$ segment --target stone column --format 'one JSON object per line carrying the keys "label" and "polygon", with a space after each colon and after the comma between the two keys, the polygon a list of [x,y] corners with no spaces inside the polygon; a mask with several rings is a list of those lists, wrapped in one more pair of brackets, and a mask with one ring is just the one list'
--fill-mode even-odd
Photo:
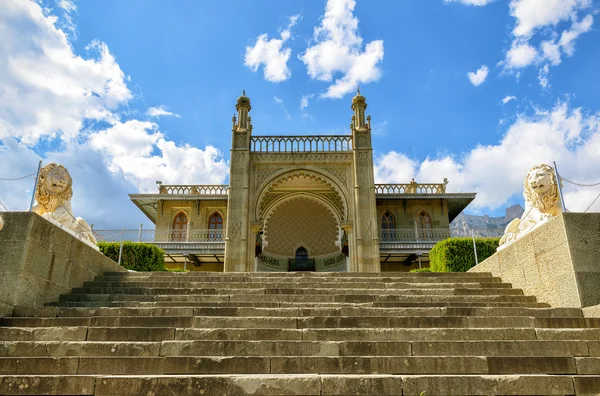
{"label": "stone column", "polygon": [[249,194],[250,172],[250,140],[252,127],[250,118],[248,114],[251,108],[249,98],[245,97],[245,92],[238,98],[236,107],[239,124],[233,117],[232,140],[232,146],[230,160],[230,180],[228,196],[228,212],[226,226],[224,272],[243,272],[248,271],[248,260],[249,254],[248,250],[250,230],[249,223]]}
{"label": "stone column", "polygon": [[354,192],[355,196],[355,224],[354,228],[358,263],[354,263],[351,267],[358,272],[380,272],[379,238],[374,181],[374,174],[372,153],[370,116],[365,123],[365,111],[367,107],[366,101],[359,91],[352,101],[352,108],[354,112],[351,127],[353,139]]}

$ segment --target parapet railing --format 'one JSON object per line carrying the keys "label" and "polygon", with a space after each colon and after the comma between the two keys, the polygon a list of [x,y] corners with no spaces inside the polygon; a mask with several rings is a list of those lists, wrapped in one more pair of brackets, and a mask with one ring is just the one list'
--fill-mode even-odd
{"label": "parapet railing", "polygon": [[375,188],[376,194],[441,194],[446,192],[446,183],[437,184],[406,183],[407,184],[375,184]]}
{"label": "parapet railing", "polygon": [[388,242],[392,243],[397,242],[437,242],[451,237],[450,229],[447,228],[443,229],[432,229],[418,228],[413,228],[380,230],[380,242],[384,243]]}
{"label": "parapet railing", "polygon": [[250,151],[254,153],[284,153],[307,152],[347,152],[352,151],[352,135],[316,135],[314,136],[252,136],[250,142]]}
{"label": "parapet railing", "polygon": [[228,185],[159,185],[159,194],[168,194],[191,195],[227,195],[229,187]]}
{"label": "parapet railing", "polygon": [[470,238],[473,236],[477,238],[500,238],[504,233],[504,228],[430,228],[410,227],[412,228],[396,229],[380,230],[380,243],[422,242],[430,243],[431,242],[438,242],[450,238]]}
{"label": "parapet railing", "polygon": [[224,230],[220,229],[207,229],[177,230],[151,230],[139,229],[135,230],[131,229],[123,230],[93,230],[93,232],[99,242],[115,242],[126,241],[150,243],[177,242],[222,242],[224,239]]}

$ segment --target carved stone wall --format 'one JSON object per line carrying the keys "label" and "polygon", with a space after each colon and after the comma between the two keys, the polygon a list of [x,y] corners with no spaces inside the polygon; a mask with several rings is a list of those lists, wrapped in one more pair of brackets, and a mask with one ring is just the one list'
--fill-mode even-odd
{"label": "carved stone wall", "polygon": [[338,226],[334,215],[324,205],[313,199],[305,197],[297,197],[286,201],[275,207],[266,222],[264,236],[267,243],[264,252],[282,256],[294,257],[296,249],[301,246],[307,249],[311,257],[333,253],[340,250],[336,243],[338,236]]}

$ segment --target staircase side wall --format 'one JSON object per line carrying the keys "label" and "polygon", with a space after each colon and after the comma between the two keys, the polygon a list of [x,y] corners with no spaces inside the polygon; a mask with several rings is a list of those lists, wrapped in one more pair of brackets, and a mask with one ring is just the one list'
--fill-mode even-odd
{"label": "staircase side wall", "polygon": [[0,316],[11,316],[14,306],[39,306],[58,300],[61,294],[70,293],[73,287],[82,287],[84,282],[93,280],[97,276],[109,271],[127,271],[116,263],[55,225],[34,213],[28,212],[3,212],[5,224],[0,233]]}
{"label": "staircase side wall", "polygon": [[539,301],[548,303],[554,307],[586,307],[600,304],[600,213],[565,213],[532,231],[473,268],[468,272],[490,272],[495,276],[501,277],[503,282],[510,282],[513,287],[522,289],[526,295],[535,295]]}

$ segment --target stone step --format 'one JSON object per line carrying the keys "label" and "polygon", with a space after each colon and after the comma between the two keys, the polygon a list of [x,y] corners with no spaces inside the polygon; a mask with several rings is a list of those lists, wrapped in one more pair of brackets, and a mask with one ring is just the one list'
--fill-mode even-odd
{"label": "stone step", "polygon": [[14,358],[0,357],[0,375],[86,375],[93,374],[116,375],[166,375],[201,374],[312,374],[316,372],[322,374],[434,374],[533,374],[588,375],[600,366],[600,358],[582,357],[516,357],[492,356],[488,357],[474,356],[320,356],[203,356],[133,357],[95,357],[22,357]]}
{"label": "stone step", "polygon": [[5,327],[0,329],[0,340],[5,341],[151,341],[180,340],[297,340],[320,341],[453,341],[530,340],[546,340],[550,341],[571,340],[581,340],[596,341],[600,340],[600,329],[567,329],[503,328],[482,328],[460,329],[451,328],[423,329],[404,328],[398,329],[272,329],[267,332],[261,329],[249,329],[245,328],[223,329],[129,328],[60,327],[40,328],[27,328]]}
{"label": "stone step", "polygon": [[112,307],[95,308],[39,307],[16,307],[13,313],[13,317],[82,317],[105,316],[230,316],[238,317],[251,316],[276,316],[295,317],[318,316],[385,316],[389,317],[402,316],[515,316],[546,317],[584,317],[580,308],[502,308],[498,307],[486,308],[413,307],[395,307],[390,308],[378,307],[348,306],[302,308],[280,307],[274,308],[264,307],[240,307],[236,306],[222,307],[209,306],[209,307]]}
{"label": "stone step", "polygon": [[421,273],[399,272],[230,272],[226,273],[218,272],[209,272],[191,271],[186,273],[176,272],[106,272],[103,276],[110,277],[119,277],[123,278],[138,277],[162,277],[185,278],[189,277],[212,278],[219,278],[223,277],[232,278],[281,278],[285,279],[296,278],[323,278],[327,279],[336,278],[420,278],[441,277],[489,278],[493,275],[488,272],[441,272]]}
{"label": "stone step", "polygon": [[[316,287],[308,288],[269,288],[233,289],[225,287],[221,288],[161,288],[139,287],[111,287],[107,288],[85,287],[72,289],[72,294],[107,294],[146,295],[234,295],[242,294],[267,295],[275,294],[290,295],[329,295],[333,292],[331,288],[320,288]],[[402,289],[361,289],[335,288],[335,295],[358,295],[379,296],[383,295],[410,296],[426,295],[430,296],[439,295],[523,295],[522,289],[502,288],[434,288]]]}
{"label": "stone step", "polygon": [[600,341],[542,341],[538,340],[524,341],[520,340],[506,341],[356,341],[248,341],[164,341],[146,342],[58,341],[8,341],[0,342],[0,357],[83,357],[99,356],[110,357],[211,356],[376,356],[502,356],[527,357],[600,357]]}
{"label": "stone step", "polygon": [[215,395],[241,396],[250,395],[276,396],[289,395],[355,395],[368,396],[429,395],[490,395],[494,394],[511,395],[590,395],[600,393],[600,376],[556,375],[401,375],[368,374],[360,375],[326,375],[312,374],[292,375],[262,374],[254,375],[241,375],[130,376],[95,376],[91,375],[31,376],[18,375],[0,376],[0,394],[59,395],[130,396],[171,394],[180,396]]}
{"label": "stone step", "polygon": [[75,294],[61,295],[60,302],[102,302],[125,301],[150,302],[163,301],[186,302],[292,302],[302,303],[311,302],[317,303],[330,302],[347,302],[351,303],[376,302],[420,302],[424,303],[463,302],[502,302],[506,303],[523,302],[536,302],[535,296],[513,295],[417,295],[412,294],[402,295],[350,295],[338,295],[330,293],[322,295],[249,294],[195,295],[178,294],[174,295],[165,294],[157,295],[131,294]]}
{"label": "stone step", "polygon": [[96,316],[92,317],[62,317],[40,318],[10,317],[0,318],[0,327],[75,327],[79,326],[98,327],[166,327],[189,328],[261,328],[265,329],[278,328],[302,329],[325,328],[497,328],[524,327],[547,328],[600,328],[600,318],[540,318],[520,316],[510,316],[506,317],[496,316],[491,317],[487,316],[472,317],[464,316],[412,316],[398,317],[376,316],[340,316],[336,317],[324,316],[302,317],[269,317],[263,316],[253,317],[209,316],[160,316],[156,317],[140,316]]}
{"label": "stone step", "polygon": [[550,308],[550,304],[535,302],[368,302],[364,303],[322,302],[237,302],[219,301],[214,302],[180,301],[99,301],[94,302],[90,301],[60,301],[47,304],[49,307],[68,308],[96,308],[119,307],[137,307],[141,308],[156,307],[177,307],[181,308],[218,307],[283,308],[311,307],[316,308],[333,307],[331,308],[350,307],[400,308],[416,307],[425,308],[445,307],[460,308],[528,308],[533,309]]}
{"label": "stone step", "polygon": [[260,287],[273,289],[274,288],[288,289],[293,286],[294,287],[301,286],[305,287],[313,284],[317,284],[319,288],[371,289],[401,289],[434,288],[511,288],[511,284],[498,282],[474,282],[432,283],[394,282],[282,282],[197,282],[193,281],[189,282],[160,282],[151,280],[149,281],[91,281],[83,283],[85,288],[135,287],[152,288],[213,288],[217,287],[235,289],[250,289]]}
{"label": "stone step", "polygon": [[499,277],[471,277],[464,273],[462,275],[452,276],[420,277],[409,276],[403,277],[382,277],[368,278],[364,277],[354,278],[337,278],[333,276],[326,278],[311,278],[307,277],[303,278],[296,277],[266,278],[251,278],[220,276],[222,277],[196,277],[192,276],[188,277],[156,276],[149,275],[128,277],[122,276],[104,276],[96,277],[93,281],[102,282],[146,282],[150,283],[155,282],[168,283],[169,285],[181,284],[185,285],[196,282],[218,284],[234,283],[267,284],[271,283],[278,284],[290,284],[294,285],[309,284],[318,284],[329,285],[341,282],[377,284],[405,283],[414,284],[434,284],[457,283],[475,284],[484,283],[503,283]]}

